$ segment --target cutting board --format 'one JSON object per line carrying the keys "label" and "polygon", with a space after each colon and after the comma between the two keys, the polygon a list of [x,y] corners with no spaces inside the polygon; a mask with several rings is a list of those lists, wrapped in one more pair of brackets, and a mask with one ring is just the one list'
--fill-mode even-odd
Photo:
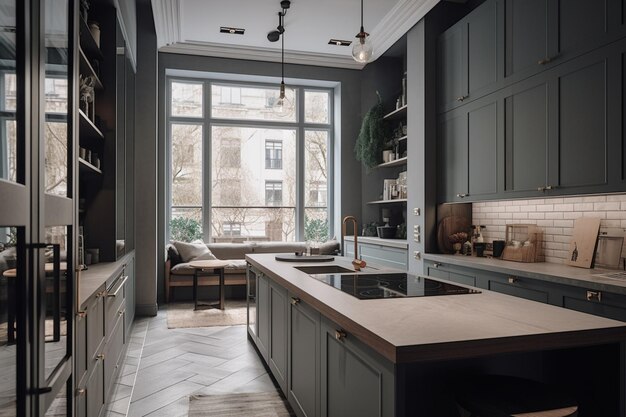
{"label": "cutting board", "polygon": [[570,242],[568,256],[564,264],[584,268],[590,268],[592,264],[597,242],[600,225],[600,219],[596,218],[580,218],[575,220],[573,234]]}

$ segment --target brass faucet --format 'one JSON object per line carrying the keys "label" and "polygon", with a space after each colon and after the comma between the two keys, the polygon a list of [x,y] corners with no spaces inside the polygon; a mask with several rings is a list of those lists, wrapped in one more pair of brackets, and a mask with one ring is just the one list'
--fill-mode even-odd
{"label": "brass faucet", "polygon": [[347,222],[351,221],[353,225],[354,241],[354,258],[352,263],[356,271],[360,271],[361,268],[366,266],[366,262],[359,259],[358,256],[358,234],[357,221],[354,216],[345,216],[342,222],[342,251],[345,256],[345,246],[344,239],[346,235]]}

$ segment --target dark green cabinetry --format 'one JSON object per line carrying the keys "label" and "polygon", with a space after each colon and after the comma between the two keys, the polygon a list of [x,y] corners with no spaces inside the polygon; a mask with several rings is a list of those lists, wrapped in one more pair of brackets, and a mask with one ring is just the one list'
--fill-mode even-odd
{"label": "dark green cabinetry", "polygon": [[[623,87],[625,35],[610,10],[622,10],[615,0],[607,0],[598,4],[580,1],[569,2],[546,0],[499,0],[494,3],[486,2],[440,36],[439,44],[440,66],[440,111],[438,130],[439,168],[438,172],[439,202],[453,202],[614,192],[623,191],[626,174],[625,164],[626,158],[622,120],[625,115]],[[459,31],[467,30],[468,22],[492,14],[498,22],[499,31],[506,35],[494,55],[490,52],[493,47],[490,43],[476,45],[465,59],[470,62],[472,56],[494,56],[498,60],[495,82],[486,84],[479,94],[471,94],[455,107],[447,104],[449,69],[443,57],[448,56],[446,41]]]}
{"label": "dark green cabinetry", "polygon": [[289,358],[288,399],[298,417],[315,417],[320,415],[320,314],[309,306],[302,302],[296,297],[290,295],[289,314]]}
{"label": "dark green cabinetry", "polygon": [[524,277],[519,274],[505,274],[427,260],[425,264],[425,271],[427,275],[436,278],[446,279],[455,282],[530,300],[549,304],[617,320],[626,321],[626,296],[596,289],[586,288],[582,282],[580,286],[566,285]]}
{"label": "dark green cabinetry", "polygon": [[394,374],[392,365],[382,361],[371,351],[351,335],[345,333],[342,329],[326,319],[322,319],[321,362],[322,386],[321,391],[322,417],[343,416],[375,417],[394,416]]}

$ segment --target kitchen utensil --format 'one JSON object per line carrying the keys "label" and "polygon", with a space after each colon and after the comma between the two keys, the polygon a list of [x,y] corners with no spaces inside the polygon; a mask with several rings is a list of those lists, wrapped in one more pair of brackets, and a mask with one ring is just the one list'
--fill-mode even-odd
{"label": "kitchen utensil", "polygon": [[498,258],[502,256],[502,253],[505,247],[506,242],[503,240],[495,240],[492,242],[493,250],[493,257],[494,257]]}

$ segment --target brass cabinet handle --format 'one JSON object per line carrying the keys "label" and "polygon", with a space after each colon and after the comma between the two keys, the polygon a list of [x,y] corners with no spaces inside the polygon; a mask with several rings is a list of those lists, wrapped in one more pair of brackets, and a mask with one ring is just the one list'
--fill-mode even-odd
{"label": "brass cabinet handle", "polygon": [[556,188],[550,185],[547,185],[545,188],[545,190],[553,190],[551,189]]}
{"label": "brass cabinet handle", "polygon": [[119,316],[123,316],[125,312],[125,310],[121,310],[123,311],[119,311],[118,314]]}
{"label": "brass cabinet handle", "polygon": [[83,388],[79,389],[76,389],[76,395],[78,396],[82,396],[86,394],[86,389],[82,389]]}
{"label": "brass cabinet handle", "polygon": [[117,296],[120,291],[124,286],[127,280],[128,280],[128,276],[123,276],[123,277],[120,283],[117,288],[114,292],[107,292],[106,296],[109,297],[117,297]]}
{"label": "brass cabinet handle", "polygon": [[347,336],[346,332],[344,330],[340,329],[336,330],[335,331],[335,336],[336,340],[340,341],[344,340]]}
{"label": "brass cabinet handle", "polygon": [[518,279],[514,277],[508,277],[508,283],[511,284],[516,284],[518,281]]}
{"label": "brass cabinet handle", "polygon": [[589,301],[594,301],[601,302],[602,296],[602,292],[600,291],[587,291],[586,294],[586,299]]}
{"label": "brass cabinet handle", "polygon": [[436,268],[440,268],[438,267],[442,266],[442,264],[437,262],[435,262],[434,264],[433,262],[433,267]]}
{"label": "brass cabinet handle", "polygon": [[467,96],[469,95],[463,95],[458,97],[457,96],[456,101],[461,102],[462,102],[469,97]]}
{"label": "brass cabinet handle", "polygon": [[545,58],[538,61],[539,66],[540,65],[545,65],[551,62],[552,60],[552,58],[548,57]]}
{"label": "brass cabinet handle", "polygon": [[97,360],[104,360],[105,356],[104,353],[100,353],[102,354],[98,354],[96,357]]}
{"label": "brass cabinet handle", "polygon": [[301,300],[299,298],[295,297],[291,297],[291,301],[290,301],[293,306],[294,304],[294,306],[299,304]]}
{"label": "brass cabinet handle", "polygon": [[86,317],[86,311],[84,311],[80,310],[80,275],[81,270],[82,266],[79,266],[79,268],[75,270],[75,306],[76,316],[82,318]]}
{"label": "brass cabinet handle", "polygon": [[537,191],[544,192],[546,189],[546,187],[539,187],[538,186]]}

